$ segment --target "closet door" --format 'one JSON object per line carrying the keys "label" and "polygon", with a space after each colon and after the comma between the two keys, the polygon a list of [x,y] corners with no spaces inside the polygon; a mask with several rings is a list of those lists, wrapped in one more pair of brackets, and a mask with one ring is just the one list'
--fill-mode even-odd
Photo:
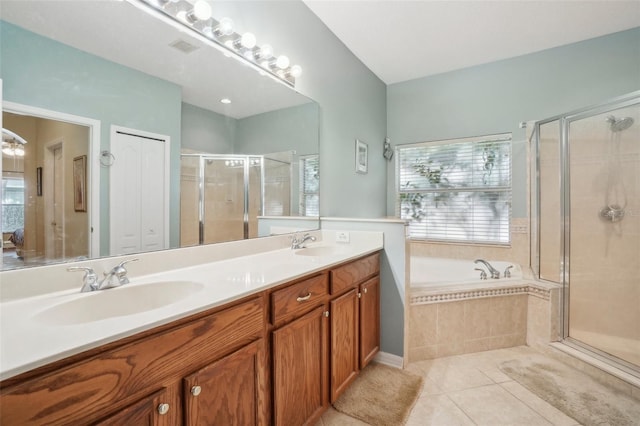
{"label": "closet door", "polygon": [[168,248],[168,174],[167,159],[168,155],[167,138],[145,136],[117,130],[112,132],[111,151],[115,159],[109,169],[110,195],[110,243],[112,255],[134,253]]}

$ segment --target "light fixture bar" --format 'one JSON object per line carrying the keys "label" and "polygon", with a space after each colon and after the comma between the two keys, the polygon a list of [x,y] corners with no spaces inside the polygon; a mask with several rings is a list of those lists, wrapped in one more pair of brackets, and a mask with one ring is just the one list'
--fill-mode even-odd
{"label": "light fixture bar", "polygon": [[302,68],[298,65],[291,65],[288,57],[284,55],[275,56],[272,47],[267,44],[261,46],[257,45],[256,36],[248,31],[240,35],[233,30],[233,21],[225,17],[218,20],[211,17],[211,7],[206,0],[197,0],[193,2],[185,0],[126,0],[131,4],[152,15],[168,23],[174,27],[182,31],[187,28],[195,38],[244,63],[249,65],[257,71],[291,87],[295,87],[296,79],[302,72]]}

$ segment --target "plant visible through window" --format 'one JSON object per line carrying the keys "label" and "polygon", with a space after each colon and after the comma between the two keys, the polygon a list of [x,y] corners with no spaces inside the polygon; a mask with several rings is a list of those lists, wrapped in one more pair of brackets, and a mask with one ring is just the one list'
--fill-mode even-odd
{"label": "plant visible through window", "polygon": [[502,244],[508,244],[511,207],[511,135],[498,135],[489,137],[461,139],[399,146],[397,150],[398,212],[401,218],[409,220],[410,235],[414,238],[443,241]]}

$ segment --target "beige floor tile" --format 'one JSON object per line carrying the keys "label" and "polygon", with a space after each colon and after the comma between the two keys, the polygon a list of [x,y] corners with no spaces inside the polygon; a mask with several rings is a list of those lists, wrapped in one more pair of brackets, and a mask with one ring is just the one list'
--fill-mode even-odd
{"label": "beige floor tile", "polygon": [[447,395],[458,407],[478,425],[498,426],[496,425],[523,426],[550,425],[550,423],[541,416],[504,389],[500,385],[492,384],[492,385],[463,390],[456,392],[452,392]]}
{"label": "beige floor tile", "polygon": [[492,380],[496,383],[510,382],[512,379],[501,371],[496,367],[493,367],[485,369],[479,367],[480,370]]}
{"label": "beige floor tile", "polygon": [[437,383],[432,380],[428,378],[425,378],[423,383],[423,387],[421,392],[420,397],[434,395],[442,394],[443,390],[437,385]]}
{"label": "beige floor tile", "polygon": [[471,426],[475,424],[444,394],[425,397],[419,399],[413,409],[405,426],[450,426],[467,425]]}
{"label": "beige floor tile", "polygon": [[441,365],[433,368],[427,373],[427,378],[435,383],[441,389],[446,392],[468,389],[495,383],[489,377],[476,368],[457,365]]}
{"label": "beige floor tile", "polygon": [[571,426],[579,424],[576,420],[568,416],[531,392],[515,381],[510,381],[512,382],[501,383],[501,386],[514,396],[531,408],[552,424],[558,426]]}

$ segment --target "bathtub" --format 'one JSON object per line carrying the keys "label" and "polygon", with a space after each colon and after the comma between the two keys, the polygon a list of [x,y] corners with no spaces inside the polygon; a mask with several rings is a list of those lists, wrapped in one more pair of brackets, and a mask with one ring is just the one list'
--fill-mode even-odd
{"label": "bathtub", "polygon": [[[486,267],[481,264],[475,264],[473,260],[467,260],[443,258],[410,256],[410,285],[412,289],[427,289],[429,288],[466,285],[473,286],[473,284],[505,284],[517,281],[522,280],[522,269],[518,264],[509,262],[501,261],[487,260],[491,265],[500,272],[500,279],[492,279]],[[486,270],[488,275],[487,280],[481,280],[479,271],[474,268],[480,268]],[[509,266],[514,266],[510,270],[511,274],[511,278],[504,278],[504,271]]]}

